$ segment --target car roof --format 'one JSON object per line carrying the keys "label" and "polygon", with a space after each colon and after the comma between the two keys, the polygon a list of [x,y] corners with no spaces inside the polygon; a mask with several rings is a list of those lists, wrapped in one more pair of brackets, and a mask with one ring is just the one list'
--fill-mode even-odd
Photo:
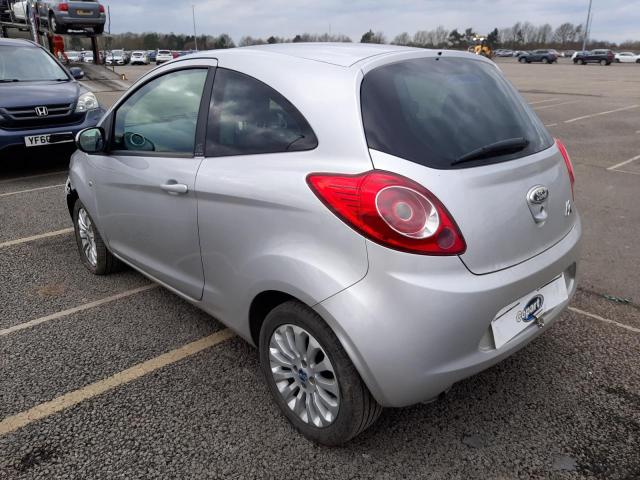
{"label": "car roof", "polygon": [[404,52],[421,49],[391,45],[375,44],[328,43],[279,43],[281,44],[260,45],[236,48],[228,50],[218,50],[206,52],[199,52],[199,56],[208,56],[214,58],[225,55],[233,50],[233,54],[252,55],[258,56],[271,55],[275,57],[281,55],[312,61],[325,63],[345,67],[350,67],[357,63],[375,56]]}
{"label": "car roof", "polygon": [[40,47],[31,40],[21,39],[16,39],[0,38],[0,46],[15,46],[32,47],[37,48]]}

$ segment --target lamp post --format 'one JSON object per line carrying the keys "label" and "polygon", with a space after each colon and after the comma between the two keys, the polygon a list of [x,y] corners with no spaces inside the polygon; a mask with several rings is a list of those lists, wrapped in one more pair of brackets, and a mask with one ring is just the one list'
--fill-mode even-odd
{"label": "lamp post", "polygon": [[586,46],[589,33],[591,17],[592,1],[593,0],[589,0],[588,14],[587,17],[585,28],[584,36],[583,38],[582,51],[586,51]]}
{"label": "lamp post", "polygon": [[194,38],[195,46],[195,50],[198,51],[197,36],[196,30],[195,11],[195,5],[192,5],[192,10],[193,24]]}

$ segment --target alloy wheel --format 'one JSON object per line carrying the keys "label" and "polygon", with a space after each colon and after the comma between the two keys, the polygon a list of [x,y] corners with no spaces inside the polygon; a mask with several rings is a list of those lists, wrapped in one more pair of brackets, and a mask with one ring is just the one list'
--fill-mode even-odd
{"label": "alloy wheel", "polygon": [[89,263],[94,267],[97,265],[97,250],[92,222],[88,214],[84,208],[80,208],[77,215],[78,230],[82,245],[82,251]]}
{"label": "alloy wheel", "polygon": [[269,344],[269,355],[270,369],[277,388],[285,403],[303,422],[318,427],[327,427],[335,421],[340,407],[340,392],[335,370],[327,354],[320,344],[309,332],[302,328],[291,324],[284,324],[275,329],[271,336]]}

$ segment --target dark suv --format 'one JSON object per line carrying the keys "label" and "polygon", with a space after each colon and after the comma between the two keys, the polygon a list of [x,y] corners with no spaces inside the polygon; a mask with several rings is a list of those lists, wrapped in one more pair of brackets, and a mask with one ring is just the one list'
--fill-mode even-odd
{"label": "dark suv", "polygon": [[73,76],[80,78],[84,75],[79,68],[67,70],[48,52],[31,41],[0,38],[0,159],[6,158],[8,150],[60,144],[68,144],[72,149],[76,133],[85,128],[96,125],[104,113],[94,94],[78,83]]}
{"label": "dark suv", "polygon": [[65,34],[69,30],[85,30],[90,29],[96,34],[103,34],[106,18],[104,6],[95,0],[50,0],[46,1],[37,1],[38,14],[41,25],[48,27],[49,31],[54,34]]}
{"label": "dark suv", "polygon": [[573,60],[574,64],[578,64],[583,65],[590,63],[598,63],[604,66],[609,65],[613,62],[615,57],[614,53],[610,50],[600,49],[602,50],[597,50],[582,52],[578,53]]}
{"label": "dark suv", "polygon": [[544,63],[549,64],[557,62],[558,56],[554,51],[548,50],[535,50],[530,52],[525,53],[518,56],[518,61],[521,63],[525,63],[540,62]]}

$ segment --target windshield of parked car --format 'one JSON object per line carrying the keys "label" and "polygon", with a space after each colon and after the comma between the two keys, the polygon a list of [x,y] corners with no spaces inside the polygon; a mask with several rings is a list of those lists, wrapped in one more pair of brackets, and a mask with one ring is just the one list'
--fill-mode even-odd
{"label": "windshield of parked car", "polygon": [[42,49],[37,47],[27,46],[4,45],[0,47],[0,82],[19,82],[42,81],[66,81],[70,79],[68,75],[62,67],[48,54]]}
{"label": "windshield of parked car", "polygon": [[168,50],[160,50],[159,49],[158,54],[163,55],[169,55],[172,53]]}
{"label": "windshield of parked car", "polygon": [[494,65],[480,60],[446,57],[431,57],[396,62],[376,68],[365,75],[361,88],[362,117],[367,141],[370,148],[403,158],[433,168],[442,169],[463,168],[515,159],[538,152],[551,146],[553,140],[537,117]]}

